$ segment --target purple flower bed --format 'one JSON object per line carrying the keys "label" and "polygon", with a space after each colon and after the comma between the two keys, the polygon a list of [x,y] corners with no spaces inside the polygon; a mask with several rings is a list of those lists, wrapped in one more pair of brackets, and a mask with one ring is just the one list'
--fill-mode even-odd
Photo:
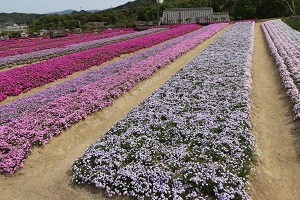
{"label": "purple flower bed", "polygon": [[19,68],[15,68],[4,72],[0,72],[1,79],[0,80],[0,100],[4,100],[9,96],[16,96],[22,92],[26,92],[33,88],[39,87],[45,84],[72,74],[78,71],[85,70],[95,65],[99,65],[123,54],[135,52],[135,51],[153,46],[162,42],[199,29],[200,25],[182,25],[182,26],[169,30],[154,34],[144,36],[112,44],[75,53],[68,55],[29,65]]}
{"label": "purple flower bed", "polygon": [[159,68],[170,62],[183,53],[191,49],[229,24],[216,24],[208,27],[203,31],[199,31],[197,35],[186,38],[181,42],[170,47],[139,62],[121,68],[117,71],[107,74],[102,78],[82,87],[71,93],[57,98],[43,106],[33,112],[28,113],[19,118],[0,127],[0,172],[13,173],[23,165],[26,157],[34,146],[47,143],[54,136],[60,133],[76,122],[84,118],[88,115],[112,104],[113,100],[117,98],[125,92],[133,87],[139,82],[149,77]]}
{"label": "purple flower bed", "polygon": [[6,50],[4,50],[0,51],[0,58],[1,58],[14,55],[27,53],[46,49],[54,48],[58,48],[65,47],[69,45],[76,44],[89,41],[102,39],[116,36],[136,32],[132,29],[127,28],[129,29],[124,29],[108,30],[99,35],[98,34],[96,35],[91,33],[87,34],[84,34],[84,37],[73,37],[72,39],[68,37],[68,41],[63,38],[52,40],[54,39],[52,39],[30,40],[24,44],[25,43],[17,43],[16,41],[15,47],[12,47]]}
{"label": "purple flower bed", "polygon": [[75,44],[71,44],[64,47],[60,47],[41,50],[39,51],[35,51],[27,53],[4,57],[5,58],[0,58],[0,68],[4,68],[6,66],[10,64],[19,64],[30,63],[33,61],[41,60],[60,56],[70,54],[76,52],[85,50],[102,46],[130,39],[142,36],[147,35],[165,30],[166,29],[158,28],[154,28],[145,31],[130,33],[119,35],[112,37],[106,38],[104,39],[92,40]]}
{"label": "purple flower bed", "polygon": [[251,199],[246,192],[247,182],[251,167],[254,151],[254,139],[251,133],[250,112],[251,102],[249,97],[251,88],[251,76],[250,71],[253,47],[254,29],[254,22],[236,23],[210,46],[201,53],[138,106],[133,109],[128,115],[113,126],[107,133],[88,148],[84,155],[77,159],[72,166],[73,176],[72,181],[78,184],[92,184],[101,189],[105,189],[109,196],[118,195],[127,195],[142,199],[146,198],[159,199]]}
{"label": "purple flower bed", "polygon": [[295,119],[300,118],[300,95],[299,91],[300,81],[300,45],[291,38],[291,34],[287,33],[290,29],[285,28],[286,24],[278,20],[273,20],[262,23],[262,27],[266,37],[269,47],[277,65],[279,70],[280,75],[282,79],[283,84],[287,90],[288,95],[294,103],[294,107],[293,109],[295,113]]}

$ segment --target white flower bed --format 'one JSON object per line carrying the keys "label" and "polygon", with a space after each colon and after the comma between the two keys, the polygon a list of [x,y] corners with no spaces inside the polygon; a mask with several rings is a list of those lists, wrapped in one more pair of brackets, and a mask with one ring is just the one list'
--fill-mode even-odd
{"label": "white flower bed", "polygon": [[293,30],[286,28],[287,25],[278,20],[273,20],[262,23],[262,27],[264,32],[271,52],[274,58],[279,70],[280,75],[282,79],[283,84],[287,90],[287,93],[295,104],[293,109],[295,113],[295,118],[300,118],[300,95],[299,91],[300,77],[300,44],[296,43],[290,36],[288,32]]}
{"label": "white flower bed", "polygon": [[292,41],[293,39],[293,42],[300,44],[300,32],[299,32],[296,30],[292,28],[285,23],[281,20],[274,20],[273,22],[278,25],[278,26],[283,32],[289,36]]}
{"label": "white flower bed", "polygon": [[106,190],[109,195],[128,195],[140,198],[148,197],[152,199],[203,199],[212,197],[218,199],[249,199],[246,189],[247,179],[251,166],[254,144],[249,117],[251,102],[249,98],[251,79],[250,71],[253,45],[253,33],[254,27],[252,22],[235,24],[218,39],[138,106],[133,109],[125,118],[117,123],[100,139],[90,146],[83,156],[77,159],[72,166],[73,176],[73,181],[79,184],[87,183],[95,185]]}

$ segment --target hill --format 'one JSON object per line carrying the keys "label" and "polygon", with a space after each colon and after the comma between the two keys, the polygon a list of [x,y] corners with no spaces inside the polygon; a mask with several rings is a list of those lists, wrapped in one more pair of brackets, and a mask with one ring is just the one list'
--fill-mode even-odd
{"label": "hill", "polygon": [[60,15],[69,14],[76,14],[82,12],[89,12],[93,13],[94,12],[98,12],[102,10],[96,10],[98,9],[93,10],[89,10],[85,11],[81,10],[83,11],[71,10],[73,9],[68,9],[66,10],[61,11],[46,13],[49,14],[56,14]]}
{"label": "hill", "polygon": [[32,14],[23,13],[19,13],[13,12],[15,13],[0,13],[0,23],[6,23],[10,22],[17,23],[28,23],[34,20],[36,20],[43,16],[42,14],[38,14],[30,13]]}

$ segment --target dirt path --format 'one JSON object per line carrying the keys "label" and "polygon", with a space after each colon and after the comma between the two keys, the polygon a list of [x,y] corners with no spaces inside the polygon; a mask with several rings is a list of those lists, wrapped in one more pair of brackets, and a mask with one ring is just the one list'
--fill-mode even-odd
{"label": "dirt path", "polygon": [[253,102],[252,109],[252,114],[253,132],[256,138],[258,159],[256,168],[251,179],[251,189],[250,194],[254,200],[293,200],[300,199],[300,121],[293,121],[292,103],[285,93],[285,90],[281,83],[278,71],[267,47],[263,33],[260,27],[260,23],[255,25],[255,40],[253,56],[252,76],[253,78],[251,98]]}
{"label": "dirt path", "polygon": [[115,123],[122,118],[135,106],[148,96],[182,67],[192,59],[200,52],[210,44],[228,28],[228,27],[223,30],[194,49],[190,51],[169,65],[157,71],[151,78],[140,83],[130,91],[115,101],[113,105],[102,110],[88,117],[87,119],[76,124],[59,136],[55,138],[48,144],[43,147],[35,148],[27,160],[24,167],[13,176],[4,175],[0,175],[0,199],[11,199],[15,200],[28,199],[49,199],[54,200],[59,199],[106,199],[105,195],[102,194],[97,191],[89,190],[72,185],[70,181],[71,178],[69,170],[71,165],[74,160],[84,153],[85,149],[111,127]]}

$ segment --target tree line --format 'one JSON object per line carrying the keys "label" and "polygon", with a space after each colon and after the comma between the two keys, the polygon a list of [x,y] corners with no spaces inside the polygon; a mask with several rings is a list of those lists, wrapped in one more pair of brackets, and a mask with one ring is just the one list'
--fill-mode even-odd
{"label": "tree line", "polygon": [[[203,7],[212,7],[214,11],[219,12],[225,11],[229,12],[230,16],[233,20],[252,19],[270,18],[288,16],[292,14],[287,4],[289,1],[291,6],[293,0],[166,0],[161,4],[157,5],[156,0],[136,0],[115,8],[109,9],[94,13],[82,11],[69,14],[57,15],[59,14],[51,15],[42,15],[36,20],[31,20],[29,26],[30,32],[35,32],[44,29],[48,29],[54,26],[61,26],[73,30],[77,28],[86,29],[85,22],[105,22],[106,25],[113,25],[117,27],[128,27],[133,26],[133,21],[153,21],[157,20],[157,10],[161,17],[163,10],[171,8],[180,8]],[[295,1],[295,10],[298,14],[300,10],[300,1]]]}

